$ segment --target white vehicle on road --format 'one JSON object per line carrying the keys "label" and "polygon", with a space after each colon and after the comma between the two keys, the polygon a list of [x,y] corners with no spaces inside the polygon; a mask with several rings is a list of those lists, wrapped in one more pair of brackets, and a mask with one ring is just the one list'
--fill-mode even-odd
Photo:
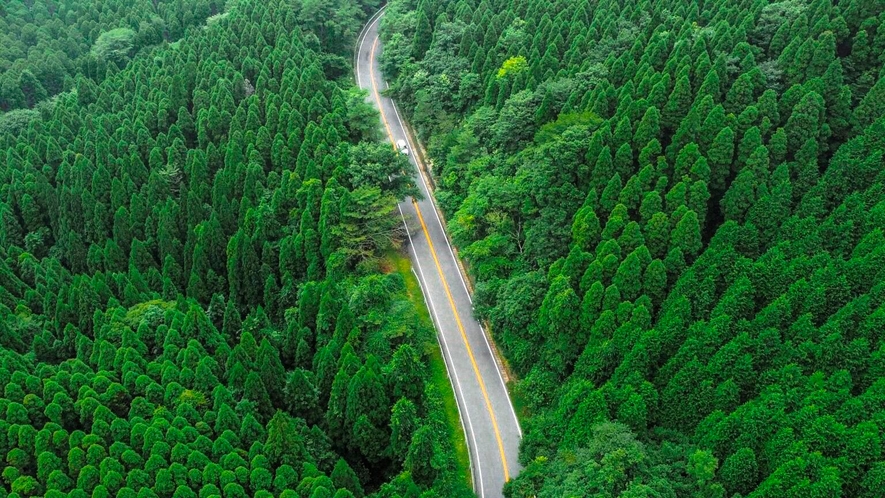
{"label": "white vehicle on road", "polygon": [[409,149],[407,144],[404,140],[400,139],[402,140],[397,140],[396,145],[397,150],[402,154],[407,155],[409,155]]}
{"label": "white vehicle on road", "polygon": [[[474,478],[473,488],[479,498],[502,498],[504,485],[521,470],[518,455],[522,432],[491,344],[481,323],[474,318],[470,292],[459,270],[458,262],[433,201],[433,194],[421,174],[420,153],[413,158],[406,128],[393,101],[378,92],[388,87],[382,74],[376,70],[379,44],[378,25],[383,14],[383,10],[372,17],[358,38],[355,65],[357,83],[371,94],[381,122],[396,150],[407,157],[408,161],[396,161],[411,173],[418,173],[413,181],[423,199],[406,199],[398,205],[407,234],[410,257],[436,330],[442,354],[458,406]],[[421,228],[413,225],[416,219]]]}

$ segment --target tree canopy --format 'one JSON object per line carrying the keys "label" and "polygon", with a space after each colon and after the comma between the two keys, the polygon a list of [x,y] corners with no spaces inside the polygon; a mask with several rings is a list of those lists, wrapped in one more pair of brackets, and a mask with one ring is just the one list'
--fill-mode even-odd
{"label": "tree canopy", "polygon": [[475,312],[485,320],[518,379],[513,393],[527,405],[521,456],[525,469],[505,490],[508,497],[561,496],[878,496],[881,471],[881,336],[882,239],[885,60],[885,9],[871,2],[740,0],[736,2],[639,1],[393,0],[382,22],[383,65],[391,80],[391,90],[427,147],[438,189],[435,194],[476,285]]}
{"label": "tree canopy", "polygon": [[[230,2],[225,11],[217,2],[65,2],[4,2],[1,37],[21,36],[21,43],[1,43],[6,58],[28,48],[52,58],[52,46],[65,49],[69,82],[57,88],[45,86],[38,100],[55,95],[52,108],[17,109],[0,116],[0,377],[0,455],[3,459],[1,496],[233,497],[296,496],[470,496],[470,491],[458,472],[450,425],[437,384],[426,374],[436,339],[412,300],[403,277],[389,265],[404,236],[395,204],[412,192],[400,154],[377,142],[378,117],[336,63],[375,4],[346,1],[346,32],[330,34],[339,45],[318,44],[309,24],[285,0]],[[24,87],[38,91],[43,77],[39,64],[17,59]],[[432,449],[432,463],[406,458]],[[3,92],[11,73],[3,72]],[[64,47],[64,36],[77,41]]]}

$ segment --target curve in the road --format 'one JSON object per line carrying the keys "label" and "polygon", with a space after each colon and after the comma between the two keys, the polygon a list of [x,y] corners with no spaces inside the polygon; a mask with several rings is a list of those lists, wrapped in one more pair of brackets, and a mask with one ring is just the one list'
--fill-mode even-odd
{"label": "curve in the road", "polygon": [[[421,265],[422,259],[407,225],[411,254],[420,274],[419,281],[439,333],[448,370],[458,393],[458,408],[463,420],[467,418],[467,426],[463,428],[469,435],[471,461],[481,497],[486,497],[487,480],[493,480],[493,496],[500,496],[502,485],[511,478],[511,469],[519,471],[516,459],[521,430],[490,344],[481,326],[472,316],[472,299],[435,206],[430,208],[440,230],[435,233],[438,242],[444,241],[448,249],[448,265],[460,277],[463,292],[458,295],[462,302],[460,313],[433,241],[434,237],[427,225],[418,202],[412,198],[410,206],[421,226],[427,253],[434,264],[441,288],[448,302],[450,312],[460,336],[462,349],[456,349],[455,355],[467,356],[470,365],[462,368],[472,370],[472,381],[467,390],[478,388],[484,410],[480,422],[481,436],[488,438],[490,432],[494,437],[498,461],[490,461],[490,456],[481,452],[473,422],[478,408],[469,403],[458,374],[459,367],[445,336],[452,332],[445,327],[432,298],[432,289],[426,289],[428,281]],[[370,50],[366,51],[365,46],[384,12],[383,8],[370,18],[360,35],[354,61],[358,85],[363,88],[361,59],[367,59],[373,100],[378,109],[384,127],[393,147],[396,141],[378,88],[380,76],[375,70],[376,51],[379,45],[377,31],[372,38]],[[500,382],[495,391],[495,397],[490,395],[462,318],[462,312],[472,324],[471,334],[481,336],[485,346],[483,366],[486,371],[493,370]],[[429,198],[432,194],[423,176],[415,150],[394,102],[389,101],[402,135],[413,152],[410,156],[418,170],[425,196]],[[497,412],[505,408],[512,417],[503,422],[507,431],[502,431]],[[487,471],[484,480],[483,467],[492,467],[492,477]],[[400,204],[400,214],[405,225],[407,219]],[[491,427],[484,427],[487,422]]]}
{"label": "curve in the road", "polygon": [[[475,433],[469,413],[462,411],[460,399],[465,399],[457,371],[451,367],[450,350],[445,336],[437,333],[437,339],[444,353],[443,357],[449,376],[451,386],[458,394],[456,405],[458,410],[463,432],[470,437],[471,445],[468,454],[470,465],[476,474],[475,479],[480,482],[481,496],[484,496],[483,487],[482,470],[478,462],[474,462],[474,455],[477,444],[475,437]],[[354,65],[358,86],[362,89],[362,81],[360,72],[358,68],[358,58],[361,52],[368,30],[378,21],[386,6],[384,6],[371,17],[360,34],[354,56]],[[420,274],[416,274],[423,297],[428,306],[433,322],[438,327],[439,321],[433,301],[429,294],[425,292],[423,283],[426,279],[419,259],[415,254],[413,258]],[[410,247],[414,246],[408,225],[400,205],[397,207],[408,238]],[[383,121],[389,138],[391,138],[391,145],[395,147],[391,135],[388,123]],[[376,85],[373,80],[373,99],[377,101],[377,94]],[[463,425],[466,418],[467,426]]]}
{"label": "curve in the road", "polygon": [[[496,416],[492,407],[484,381],[479,371],[474,354],[467,338],[460,315],[452,297],[448,283],[439,261],[430,235],[420,209],[416,201],[412,199],[419,221],[429,246],[431,255],[441,280],[469,358],[477,381],[480,387],[493,427],[503,466],[504,480],[508,481],[510,477],[504,446]],[[379,113],[392,145],[396,149],[395,141],[381,104],[376,79],[372,78],[373,95],[379,106]],[[375,55],[379,40],[377,36],[373,42],[370,54],[370,73],[374,74],[374,67]],[[375,23],[382,17],[377,16]]]}

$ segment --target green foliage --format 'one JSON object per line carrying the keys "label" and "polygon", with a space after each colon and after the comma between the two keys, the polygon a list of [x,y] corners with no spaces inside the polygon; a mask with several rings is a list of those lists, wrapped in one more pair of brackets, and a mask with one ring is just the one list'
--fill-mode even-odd
{"label": "green foliage", "polygon": [[362,26],[361,22],[367,13],[373,13],[379,5],[374,1],[365,2],[352,0],[299,0],[294,3],[300,26],[310,31],[321,42],[324,52],[341,57],[350,50]]}
{"label": "green foliage", "polygon": [[4,112],[22,108],[39,108],[48,98],[75,89],[81,102],[94,102],[93,87],[107,76],[108,62],[125,63],[131,53],[167,40],[179,40],[187,28],[200,25],[214,14],[219,14],[225,7],[225,0],[196,0],[184,3],[167,0],[112,0],[103,2],[98,9],[94,3],[77,0],[67,0],[58,4],[12,0],[2,5],[3,22],[0,31],[0,65],[3,69],[0,79],[0,111]]}
{"label": "green foliage", "polygon": [[27,109],[19,109],[0,114],[0,133],[16,134],[28,127],[29,124],[40,119],[40,115],[38,111]]}
{"label": "green foliage", "polygon": [[92,53],[100,60],[113,62],[117,64],[124,63],[127,59],[133,47],[134,41],[136,34],[132,29],[126,28],[117,28],[102,33],[96,41],[92,49]]}
{"label": "green foliage", "polygon": [[[423,41],[422,49],[384,61],[394,96],[426,143],[439,187],[435,194],[448,219],[449,230],[477,283],[476,314],[488,321],[517,378],[516,390],[529,405],[521,456],[526,469],[506,487],[507,496],[876,496],[883,481],[876,428],[882,428],[880,301],[885,274],[880,271],[884,143],[883,5],[853,2],[639,2],[436,2],[432,4],[393,0],[382,24],[382,39]],[[432,470],[413,461],[415,483],[432,477]],[[413,456],[427,451],[427,442],[409,448]]]}
{"label": "green foliage", "polygon": [[504,61],[496,74],[497,78],[511,77],[515,77],[528,68],[527,62],[525,56],[515,56]]}
{"label": "green foliage", "polygon": [[[0,42],[22,37],[30,57],[18,42],[5,44],[0,81],[0,110],[22,108],[0,115],[0,373],[5,387],[0,396],[3,495],[122,497],[289,496],[361,497],[394,481],[409,481],[413,492],[460,496],[469,492],[455,462],[452,430],[428,376],[429,352],[438,347],[428,322],[422,321],[401,276],[384,263],[405,237],[395,205],[416,191],[403,157],[378,142],[377,115],[343,74],[352,41],[376,2],[307,2],[231,2],[231,9],[213,0],[186,2],[104,2],[98,18],[82,12],[89,2],[67,0],[52,4],[16,1],[2,5]],[[412,482],[404,458],[419,430],[431,435],[435,478]],[[51,62],[64,37],[76,38],[64,51],[63,85],[49,84],[40,52]],[[213,16],[205,29],[185,29]]]}

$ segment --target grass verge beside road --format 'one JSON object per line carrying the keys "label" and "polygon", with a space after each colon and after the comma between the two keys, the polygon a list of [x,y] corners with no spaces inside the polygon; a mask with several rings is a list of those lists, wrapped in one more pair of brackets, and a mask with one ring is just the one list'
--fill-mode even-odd
{"label": "grass verge beside road", "polygon": [[[430,377],[432,382],[442,396],[443,404],[450,431],[451,442],[455,449],[456,464],[459,477],[471,488],[472,482],[469,453],[456,400],[441,351],[440,347],[436,347],[431,350],[429,365]],[[386,258],[390,264],[404,279],[408,294],[418,313],[423,323],[435,331],[434,325],[418,281],[411,269],[411,263],[407,257],[396,251],[390,251]]]}

